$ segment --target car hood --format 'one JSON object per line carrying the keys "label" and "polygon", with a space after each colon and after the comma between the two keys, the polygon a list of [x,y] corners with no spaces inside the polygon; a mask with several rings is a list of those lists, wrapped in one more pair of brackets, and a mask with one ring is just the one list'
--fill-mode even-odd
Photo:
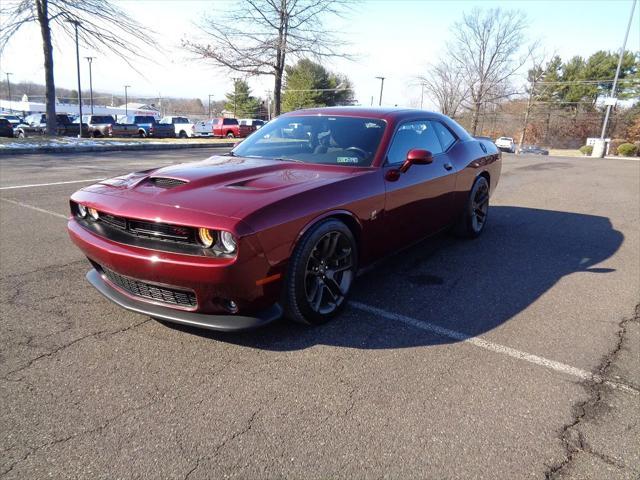
{"label": "car hood", "polygon": [[174,165],[106,180],[82,190],[88,192],[123,197],[129,200],[182,208],[238,219],[242,219],[265,206],[306,190],[345,179],[370,169],[298,163],[285,161],[229,156],[214,156],[204,161]]}

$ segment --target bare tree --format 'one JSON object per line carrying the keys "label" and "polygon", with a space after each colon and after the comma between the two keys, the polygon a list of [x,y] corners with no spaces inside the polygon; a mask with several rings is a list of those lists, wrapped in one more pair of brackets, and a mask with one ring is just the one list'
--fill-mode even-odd
{"label": "bare tree", "polygon": [[468,91],[467,105],[472,111],[471,134],[476,135],[480,113],[484,105],[512,95],[516,93],[509,86],[510,79],[526,62],[528,54],[520,55],[524,42],[524,34],[526,23],[524,14],[518,11],[495,9],[485,10],[474,8],[469,14],[465,13],[461,22],[456,22],[452,28],[453,40],[448,46],[447,56],[453,60],[462,73],[463,80]]}
{"label": "bare tree", "polygon": [[541,52],[541,54],[532,54],[532,60],[531,67],[528,73],[528,80],[529,84],[526,89],[527,97],[527,103],[525,109],[522,129],[519,141],[519,149],[522,149],[525,140],[531,112],[536,101],[549,95],[550,88],[544,85],[544,80],[548,72],[544,65],[549,63],[549,59],[556,55],[549,56]]}
{"label": "bare tree", "polygon": [[455,117],[468,94],[468,90],[463,81],[462,71],[457,64],[454,64],[441,60],[434,64],[429,66],[426,75],[418,77],[418,81],[424,86],[430,96],[437,104],[440,112],[450,117]]}
{"label": "bare tree", "polygon": [[337,41],[336,34],[324,26],[323,19],[331,15],[343,15],[349,0],[237,0],[230,6],[225,4],[225,8],[231,8],[220,15],[206,17],[201,27],[206,37],[202,42],[183,41],[183,45],[199,58],[210,61],[213,65],[249,75],[274,75],[274,103],[275,115],[279,115],[281,110],[281,96],[283,76],[287,60],[308,57],[318,60],[328,57],[348,57],[337,48],[346,44]]}
{"label": "bare tree", "polygon": [[43,44],[46,96],[47,134],[56,135],[55,87],[52,31],[58,31],[70,38],[75,38],[75,30],[71,22],[79,21],[78,34],[80,42],[94,51],[100,52],[106,50],[119,56],[128,64],[133,67],[131,62],[134,56],[141,56],[137,43],[144,42],[146,47],[156,44],[148,38],[154,33],[140,24],[108,0],[2,0],[0,15],[2,22],[2,29],[0,33],[0,52],[2,52],[12,38],[24,25],[35,22],[39,25]]}

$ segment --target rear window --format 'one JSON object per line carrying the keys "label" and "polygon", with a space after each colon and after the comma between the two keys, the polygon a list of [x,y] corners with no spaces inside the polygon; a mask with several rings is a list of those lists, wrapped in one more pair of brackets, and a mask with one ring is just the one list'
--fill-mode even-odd
{"label": "rear window", "polygon": [[173,120],[173,124],[188,124],[189,122],[189,120],[185,117],[174,117]]}
{"label": "rear window", "polygon": [[9,126],[10,126],[10,122],[6,119],[2,118],[0,118],[0,126],[4,127]]}
{"label": "rear window", "polygon": [[223,119],[223,125],[238,125],[238,120],[236,119],[227,118]]}
{"label": "rear window", "polygon": [[150,123],[155,123],[155,118],[152,116],[135,116],[134,119],[134,123],[143,123],[141,124]]}
{"label": "rear window", "polygon": [[91,118],[91,122],[97,124],[115,123],[115,121],[112,116],[94,116],[92,117]]}

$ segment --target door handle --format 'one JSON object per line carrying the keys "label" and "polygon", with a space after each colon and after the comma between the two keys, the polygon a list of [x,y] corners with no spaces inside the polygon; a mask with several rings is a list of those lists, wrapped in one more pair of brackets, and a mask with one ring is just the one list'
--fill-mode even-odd
{"label": "door handle", "polygon": [[453,165],[449,162],[448,162],[443,165],[446,170],[449,171],[453,169]]}

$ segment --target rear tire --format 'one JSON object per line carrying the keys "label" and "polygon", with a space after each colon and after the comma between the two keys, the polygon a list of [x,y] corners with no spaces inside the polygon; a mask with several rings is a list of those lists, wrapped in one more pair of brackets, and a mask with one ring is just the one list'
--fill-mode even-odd
{"label": "rear tire", "polygon": [[235,138],[235,134],[234,136],[233,132],[228,132],[226,136],[228,138]]}
{"label": "rear tire", "polygon": [[294,321],[309,325],[317,325],[325,323],[338,314],[345,307],[357,269],[357,246],[351,230],[342,222],[334,219],[328,219],[315,225],[300,239],[290,259],[283,292],[283,303],[286,317]]}
{"label": "rear tire", "polygon": [[180,131],[179,134],[179,138],[187,138],[187,135],[185,131]]}
{"label": "rear tire", "polygon": [[140,130],[138,133],[139,138],[146,138],[147,136],[146,132],[144,130]]}
{"label": "rear tire", "polygon": [[480,176],[475,181],[471,189],[461,217],[453,230],[456,235],[465,238],[477,238],[483,231],[487,221],[489,206],[489,182],[484,176]]}

